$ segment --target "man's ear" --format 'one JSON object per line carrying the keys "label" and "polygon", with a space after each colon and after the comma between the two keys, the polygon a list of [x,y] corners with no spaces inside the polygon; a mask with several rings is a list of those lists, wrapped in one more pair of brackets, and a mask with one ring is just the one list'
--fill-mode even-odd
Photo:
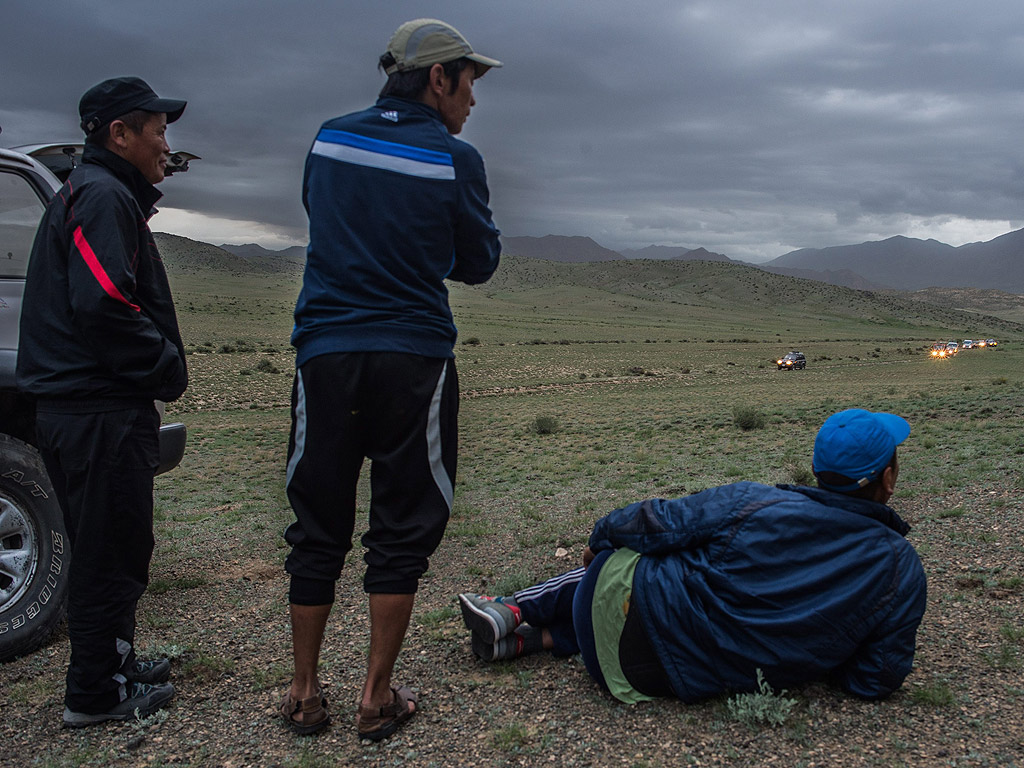
{"label": "man's ear", "polygon": [[107,128],[108,134],[106,143],[108,147],[115,146],[113,147],[125,148],[127,145],[126,134],[129,130],[128,126],[120,120],[113,120]]}
{"label": "man's ear", "polygon": [[881,478],[881,490],[884,495],[883,503],[887,503],[889,499],[894,494],[897,477],[897,471],[892,465],[888,465],[885,469]]}
{"label": "man's ear", "polygon": [[430,91],[438,97],[443,96],[446,92],[446,78],[443,67],[440,63],[436,63],[431,66],[429,73],[428,87]]}

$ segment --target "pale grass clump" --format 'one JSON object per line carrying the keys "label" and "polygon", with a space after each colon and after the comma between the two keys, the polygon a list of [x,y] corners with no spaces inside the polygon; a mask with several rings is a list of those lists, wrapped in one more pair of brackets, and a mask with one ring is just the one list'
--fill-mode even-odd
{"label": "pale grass clump", "polygon": [[762,671],[759,667],[756,672],[758,692],[737,694],[726,701],[727,707],[733,718],[750,726],[761,724],[776,726],[783,724],[792,710],[799,703],[796,699],[784,697],[787,692],[784,688],[777,696],[765,678]]}

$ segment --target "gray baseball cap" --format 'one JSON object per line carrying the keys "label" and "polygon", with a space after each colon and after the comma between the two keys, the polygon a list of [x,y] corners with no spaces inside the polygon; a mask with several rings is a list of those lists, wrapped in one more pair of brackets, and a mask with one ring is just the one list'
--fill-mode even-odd
{"label": "gray baseball cap", "polygon": [[387,50],[396,62],[385,70],[388,75],[396,73],[429,67],[436,63],[442,64],[465,57],[475,63],[475,77],[481,77],[489,68],[502,66],[502,62],[476,53],[462,34],[449,24],[436,19],[422,18],[403,23],[396,31],[388,44]]}

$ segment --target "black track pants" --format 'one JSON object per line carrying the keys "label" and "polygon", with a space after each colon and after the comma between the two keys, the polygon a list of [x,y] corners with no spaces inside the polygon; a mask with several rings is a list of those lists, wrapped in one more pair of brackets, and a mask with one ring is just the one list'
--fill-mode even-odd
{"label": "black track pants", "polygon": [[364,457],[371,461],[369,527],[361,542],[367,548],[364,587],[370,593],[413,594],[432,554],[441,541],[451,509],[457,452],[458,383],[454,360],[397,353],[332,353],[312,358],[297,371],[293,393],[293,417],[286,487],[296,518],[284,536],[292,548],[285,567],[292,576],[291,603],[318,605],[333,602],[334,586],[351,545],[356,507],[356,487]]}
{"label": "black track pants", "polygon": [[148,582],[148,571],[153,548],[153,480],[159,457],[159,415],[152,406],[97,413],[72,414],[38,411],[37,429],[42,457],[62,509],[71,549],[68,602],[68,631],[72,648],[64,702],[72,711],[88,713],[106,712],[126,695],[123,670],[134,662],[135,607]]}

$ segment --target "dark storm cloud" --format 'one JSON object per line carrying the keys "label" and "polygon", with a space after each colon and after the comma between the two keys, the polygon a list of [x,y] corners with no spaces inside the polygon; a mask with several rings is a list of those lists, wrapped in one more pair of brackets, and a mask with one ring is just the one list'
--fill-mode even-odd
{"label": "dark storm cloud", "polygon": [[[772,256],[798,247],[840,244],[900,234],[964,240],[999,235],[1020,220],[1024,167],[1017,141],[1022,113],[1024,7],[1015,2],[952,3],[719,0],[715,3],[645,0],[629,5],[599,0],[576,6],[532,0],[504,4],[392,2],[181,2],[164,4],[110,0],[41,4],[15,0],[0,33],[5,62],[0,107],[3,146],[78,135],[75,110],[81,91],[104,77],[127,73],[142,75],[162,94],[190,99],[185,116],[171,131],[172,145],[201,154],[203,161],[165,184],[165,206],[204,215],[203,240],[245,240],[245,222],[257,222],[281,244],[303,240],[306,225],[299,199],[302,161],[316,128],[326,118],[370,104],[383,81],[374,64],[394,27],[407,18],[434,14],[458,26],[478,49],[507,63],[476,84],[477,104],[463,134],[486,158],[496,220],[506,235],[583,234],[609,247],[642,247],[651,243],[706,247],[739,258]],[[236,221],[216,237],[216,220]]]}

